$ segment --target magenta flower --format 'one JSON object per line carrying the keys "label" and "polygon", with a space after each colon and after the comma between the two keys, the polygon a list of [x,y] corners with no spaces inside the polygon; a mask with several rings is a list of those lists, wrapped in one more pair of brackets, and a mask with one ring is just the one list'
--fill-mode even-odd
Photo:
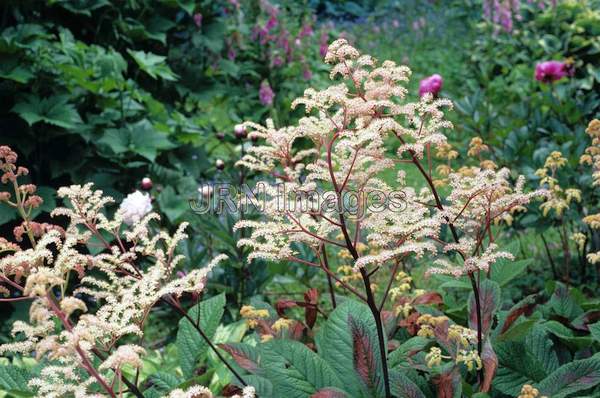
{"label": "magenta flower", "polygon": [[419,90],[419,95],[423,97],[426,93],[430,93],[435,96],[438,94],[442,87],[443,81],[442,77],[438,74],[434,74],[420,81]]}
{"label": "magenta flower", "polygon": [[278,21],[276,17],[277,16],[272,15],[267,22],[264,28],[265,28],[265,30],[269,31],[274,28],[278,25]]}
{"label": "magenta flower", "polygon": [[259,89],[259,99],[260,101],[263,105],[268,106],[272,105],[273,101],[275,95],[271,87],[267,81],[266,80],[261,83],[261,85]]}
{"label": "magenta flower", "polygon": [[327,55],[328,47],[328,34],[325,32],[323,32],[320,37],[320,48],[319,50],[321,57],[325,57],[326,53]]}
{"label": "magenta flower", "polygon": [[314,32],[313,31],[312,27],[308,24],[304,24],[299,34],[299,38],[303,38],[308,36],[312,36]]}
{"label": "magenta flower", "polygon": [[552,83],[559,80],[564,77],[573,73],[569,66],[564,62],[553,60],[550,61],[547,61],[537,64],[535,68],[535,79],[542,82],[547,83]]}
{"label": "magenta flower", "polygon": [[272,65],[275,67],[281,67],[279,66],[283,65],[283,59],[278,55],[274,57],[272,61]]}
{"label": "magenta flower", "polygon": [[312,72],[308,66],[306,66],[303,71],[303,76],[305,80],[310,80],[312,77]]}
{"label": "magenta flower", "polygon": [[201,13],[196,13],[195,15],[194,13],[193,19],[196,26],[199,27],[201,26],[203,17]]}

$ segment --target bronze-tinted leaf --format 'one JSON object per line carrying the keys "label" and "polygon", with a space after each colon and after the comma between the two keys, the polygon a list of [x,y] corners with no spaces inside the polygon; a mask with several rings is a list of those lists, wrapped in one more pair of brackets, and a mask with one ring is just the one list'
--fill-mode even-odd
{"label": "bronze-tinted leaf", "polygon": [[347,398],[346,394],[340,391],[335,389],[326,388],[320,390],[311,396],[310,398]]}
{"label": "bronze-tinted leaf", "polygon": [[375,387],[376,382],[375,381],[377,371],[375,361],[375,356],[373,351],[376,347],[372,347],[368,334],[360,324],[351,316],[349,316],[349,322],[353,343],[353,354],[354,368],[366,386],[371,389]]}
{"label": "bronze-tinted leaf", "polygon": [[245,345],[237,344],[219,344],[219,347],[229,353],[237,364],[244,369],[250,372],[255,372],[260,368],[256,360],[257,359],[252,358],[251,354],[249,350],[254,349],[251,347],[247,347],[247,349],[244,349]]}
{"label": "bronze-tinted leaf", "polygon": [[498,366],[498,359],[489,340],[486,340],[485,344],[484,344],[481,357],[483,365],[483,379],[480,388],[480,392],[489,392],[491,388],[491,384],[494,377],[496,373]]}

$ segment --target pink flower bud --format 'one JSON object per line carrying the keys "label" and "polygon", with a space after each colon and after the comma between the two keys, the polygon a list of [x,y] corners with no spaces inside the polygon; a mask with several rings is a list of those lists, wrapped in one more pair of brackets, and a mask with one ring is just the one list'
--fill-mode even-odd
{"label": "pink flower bud", "polygon": [[419,95],[423,97],[426,93],[430,93],[435,96],[438,94],[442,87],[443,81],[442,77],[438,74],[434,74],[420,81],[419,90]]}
{"label": "pink flower bud", "polygon": [[148,177],[144,177],[141,182],[141,188],[144,190],[149,190],[151,189],[153,185],[152,180]]}
{"label": "pink flower bud", "polygon": [[271,87],[267,81],[263,81],[259,89],[259,97],[260,101],[263,105],[268,106],[272,105],[273,101],[275,95]]}
{"label": "pink flower bud", "polygon": [[201,13],[196,13],[195,15],[194,13],[193,19],[195,24],[198,28],[202,25],[202,21],[203,17]]}
{"label": "pink flower bud", "polygon": [[552,83],[559,80],[564,77],[568,75],[572,75],[572,71],[566,63],[561,61],[551,60],[552,61],[547,61],[537,64],[535,68],[535,79],[541,82],[546,83]]}

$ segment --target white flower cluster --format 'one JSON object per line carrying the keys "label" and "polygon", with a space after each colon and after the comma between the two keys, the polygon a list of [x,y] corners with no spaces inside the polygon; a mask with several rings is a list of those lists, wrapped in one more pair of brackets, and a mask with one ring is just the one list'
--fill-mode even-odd
{"label": "white flower cluster", "polygon": [[[498,252],[486,227],[520,209],[541,192],[523,193],[524,180],[521,176],[513,187],[509,170],[470,168],[468,173],[453,173],[449,175],[451,192],[446,201],[439,199],[432,176],[419,163],[427,153],[447,150],[448,144],[444,130],[453,127],[444,117],[443,108],[451,108],[452,102],[426,95],[413,104],[404,102],[407,91],[404,86],[412,71],[389,60],[381,63],[367,55],[362,55],[342,38],[330,45],[325,60],[332,65],[330,78],[342,80],[321,91],[309,88],[291,106],[305,105],[307,115],[294,125],[276,129],[271,119],[263,126],[248,122],[249,136],[261,139],[262,143],[251,148],[238,165],[262,172],[281,182],[287,194],[284,200],[306,196],[311,192],[330,191],[334,206],[319,206],[315,209],[293,208],[281,211],[281,196],[275,187],[266,190],[265,220],[241,220],[235,227],[251,229],[251,236],[238,242],[253,249],[249,259],[285,260],[320,266],[298,258],[300,245],[310,248],[319,260],[323,247],[327,245],[350,250],[354,271],[391,262],[408,255],[419,257],[429,253],[435,256],[441,251],[458,250],[464,254],[464,264],[458,265],[442,262],[431,271],[456,275],[487,269],[499,258],[509,258],[508,253]],[[429,182],[428,187],[421,189],[406,186],[403,163],[414,163]],[[461,241],[451,245],[440,240],[441,227],[449,224],[460,233]],[[356,193],[358,209],[356,216],[344,211],[344,193]],[[396,195],[394,204],[375,207],[369,197],[376,192],[389,200]],[[389,139],[400,141],[396,153],[389,149]],[[359,254],[356,248],[364,244],[368,249]],[[312,147],[298,144],[312,141]]]}
{"label": "white flower cluster", "polygon": [[[57,193],[69,202],[69,207],[54,209],[52,216],[68,216],[70,223],[64,234],[53,228],[42,236],[31,249],[19,251],[0,260],[0,275],[4,278],[25,279],[23,295],[33,298],[28,322],[18,321],[13,324],[13,336],[20,336],[18,341],[0,346],[0,353],[11,352],[34,353],[37,359],[47,358],[51,361],[31,383],[39,397],[92,396],[87,390],[93,382],[110,391],[123,383],[110,383],[116,377],[121,377],[121,367],[140,368],[145,350],[139,345],[120,343],[123,337],[133,335],[142,336],[144,323],[151,309],[162,297],[203,290],[208,272],[225,256],[218,256],[205,268],[193,270],[181,279],[174,275],[174,270],[184,257],[176,254],[176,247],[186,236],[184,223],[171,235],[152,226],[151,222],[160,218],[157,214],[148,213],[149,202],[142,196],[128,197],[112,220],[104,215],[104,206],[114,201],[88,184],[61,188]],[[80,251],[86,245],[102,245],[103,249],[98,255]],[[78,286],[71,294],[67,288],[68,282],[75,275],[79,281]],[[123,227],[123,221],[131,221],[130,227]],[[93,364],[96,358],[102,362],[96,368]],[[61,328],[56,328],[55,319],[60,322]]]}

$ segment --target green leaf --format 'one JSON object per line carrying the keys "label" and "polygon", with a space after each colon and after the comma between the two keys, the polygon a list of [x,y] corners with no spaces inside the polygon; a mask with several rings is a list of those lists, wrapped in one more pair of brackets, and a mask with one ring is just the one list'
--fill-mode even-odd
{"label": "green leaf", "polygon": [[424,349],[430,342],[430,340],[426,338],[418,336],[416,336],[409,339],[403,343],[395,350],[389,354],[388,359],[388,364],[391,369],[407,361],[411,353],[420,351]]}
{"label": "green leaf", "polygon": [[187,201],[181,198],[181,196],[177,195],[173,187],[169,185],[161,191],[158,197],[158,202],[160,206],[162,212],[167,216],[170,221],[174,222],[182,216],[189,209]]}
{"label": "green leaf", "polygon": [[536,325],[527,336],[525,339],[525,345],[527,350],[540,364],[544,369],[544,371],[548,374],[556,370],[559,366],[558,358],[553,349],[553,343],[548,334],[542,326]]}
{"label": "green leaf", "polygon": [[500,365],[496,376],[493,382],[494,387],[505,394],[516,395],[522,385],[526,383],[531,384],[535,381],[539,381],[548,375],[543,366],[537,360],[532,353],[528,352],[524,342],[514,343],[516,342],[509,342],[507,343],[500,343],[496,345],[496,351]]}
{"label": "green leaf", "polygon": [[378,341],[372,330],[369,329],[371,323],[355,318],[351,313],[348,319],[353,340],[353,346],[354,368],[359,375],[364,384],[372,391],[376,391],[376,395],[385,395],[384,382],[382,376],[382,366],[380,354],[378,356],[379,350]]}
{"label": "green leaf", "polygon": [[167,393],[178,386],[182,382],[177,376],[172,373],[162,372],[159,371],[149,377],[149,381],[150,380],[154,388],[163,393]]}
{"label": "green leaf", "polygon": [[561,284],[557,284],[556,288],[549,302],[550,305],[556,314],[570,320],[574,318],[583,313],[582,308],[577,304],[573,298],[569,293],[569,289],[565,285]]}
{"label": "green leaf", "polygon": [[511,281],[518,276],[523,273],[532,262],[532,259],[526,259],[522,260],[516,261],[501,260],[491,266],[491,279],[496,282],[497,282],[500,287],[504,287]]}
{"label": "green leaf", "polygon": [[0,389],[8,392],[21,393],[18,395],[33,395],[33,393],[29,387],[28,383],[32,376],[30,372],[25,369],[12,365],[0,365]]}
{"label": "green leaf", "polygon": [[82,123],[80,116],[73,105],[68,103],[68,97],[59,95],[54,96],[47,98],[40,98],[34,95],[26,95],[23,100],[19,102],[12,108],[12,112],[16,113],[30,125],[40,122],[44,122],[50,124],[67,129],[71,129]]}
{"label": "green leaf", "polygon": [[[479,294],[481,307],[482,323],[482,332],[485,336],[491,328],[494,315],[500,304],[501,294],[499,285],[495,282],[487,279],[482,281],[479,287]],[[471,293],[469,299],[469,325],[471,329],[476,330],[478,324],[475,297],[474,293]]]}
{"label": "green leaf", "polygon": [[593,341],[590,336],[576,336],[573,331],[562,324],[556,321],[546,321],[543,325],[547,330],[556,336],[568,345],[576,349],[582,349],[589,346]]}
{"label": "green leaf", "polygon": [[264,368],[267,379],[273,383],[273,389],[275,397],[298,398],[304,398],[315,393],[320,389],[327,387],[335,387],[342,388],[342,384],[330,366],[314,352],[309,349],[303,344],[293,340],[275,339],[260,346],[261,354],[261,364]]}
{"label": "green leaf", "polygon": [[248,344],[242,343],[228,343],[219,345],[221,348],[230,354],[238,366],[251,373],[260,373],[261,371],[259,362],[260,358],[258,349]]}
{"label": "green leaf", "polygon": [[[267,379],[263,377],[256,375],[244,375],[243,378],[246,383],[254,387],[257,395],[262,398],[277,398],[273,396],[273,383]],[[236,385],[240,386],[240,384],[236,382]]]}
{"label": "green leaf", "polygon": [[133,51],[128,49],[127,51],[135,61],[141,70],[145,72],[154,79],[161,78],[165,80],[172,81],[178,80],[178,76],[174,73],[166,63],[166,57],[157,55],[149,52],[139,51]]}
{"label": "green leaf", "polygon": [[[370,311],[367,306],[361,303],[348,299],[339,305],[330,315],[327,321],[319,331],[316,337],[316,342],[320,356],[333,368],[342,381],[344,386],[344,390],[348,392],[351,397],[356,398],[362,397],[367,398],[371,398],[374,396],[363,382],[354,366],[354,341],[350,329],[349,319],[351,315],[354,320],[360,319],[361,322],[368,326],[368,330],[375,331],[376,327]],[[379,362],[379,351],[377,348],[375,353]],[[372,347],[378,347],[376,340]]]}
{"label": "green leaf", "polygon": [[[208,345],[187,318],[182,318],[179,322],[179,327],[176,340],[182,371],[185,377],[189,378],[193,376],[197,364],[206,354],[209,347]],[[199,326],[208,339],[212,339],[215,333],[223,315],[226,302],[224,292],[216,296],[201,302],[188,311],[189,316],[193,321],[199,320]]]}
{"label": "green leaf", "polygon": [[392,394],[398,398],[425,398],[424,394],[417,385],[400,370],[392,370],[390,373],[390,385]]}
{"label": "green leaf", "polygon": [[589,326],[589,330],[591,335],[596,342],[600,342],[600,321]]}
{"label": "green leaf", "polygon": [[565,364],[556,370],[546,378],[540,382],[537,386],[541,393],[540,395],[546,395],[555,398],[562,398],[574,393],[592,388],[600,383],[600,358],[597,354],[589,359],[578,360]]}

